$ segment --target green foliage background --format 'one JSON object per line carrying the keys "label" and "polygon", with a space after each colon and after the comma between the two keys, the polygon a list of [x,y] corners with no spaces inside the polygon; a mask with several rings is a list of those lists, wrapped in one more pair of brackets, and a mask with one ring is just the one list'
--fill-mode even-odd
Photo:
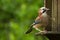
{"label": "green foliage background", "polygon": [[35,36],[34,33],[36,33],[36,30],[35,30],[29,34],[26,35],[25,33],[28,29],[29,27],[33,22],[36,17],[37,17],[38,13],[38,9],[43,6],[43,2],[44,4],[43,0],[0,0],[0,40],[46,40],[44,39],[48,40],[48,38],[44,36]]}

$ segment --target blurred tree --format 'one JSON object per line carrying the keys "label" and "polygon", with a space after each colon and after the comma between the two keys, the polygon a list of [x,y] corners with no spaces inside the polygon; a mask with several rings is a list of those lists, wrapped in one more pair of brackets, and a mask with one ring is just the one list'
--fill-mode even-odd
{"label": "blurred tree", "polygon": [[[32,35],[36,32],[34,30],[33,33],[27,35],[23,33],[28,29],[28,28],[31,23],[33,22],[37,15],[38,11],[39,8],[43,6],[43,1],[45,0],[0,0],[0,40],[37,40],[34,35]],[[38,40],[43,40],[44,37],[41,36],[37,38],[40,38]]]}

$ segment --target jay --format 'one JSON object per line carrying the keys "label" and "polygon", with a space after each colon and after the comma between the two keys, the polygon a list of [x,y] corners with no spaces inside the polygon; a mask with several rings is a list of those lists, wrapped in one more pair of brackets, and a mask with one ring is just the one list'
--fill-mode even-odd
{"label": "jay", "polygon": [[[28,31],[25,33],[27,34],[31,32],[33,28],[40,32],[46,32],[45,29],[48,24],[48,20],[49,18],[46,12],[49,10],[49,9],[45,7],[41,7],[38,12],[38,16],[37,17],[33,23],[30,27]],[[43,27],[43,30],[40,30],[39,27]]]}

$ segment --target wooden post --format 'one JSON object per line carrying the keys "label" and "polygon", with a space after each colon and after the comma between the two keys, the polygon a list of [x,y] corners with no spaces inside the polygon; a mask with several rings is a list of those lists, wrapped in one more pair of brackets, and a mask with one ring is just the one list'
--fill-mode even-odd
{"label": "wooden post", "polygon": [[[47,36],[50,40],[58,40],[60,39],[60,0],[44,0],[44,6],[50,9],[52,11],[48,11],[47,14],[52,18],[52,22],[50,19],[49,22],[50,20],[48,27],[47,25],[47,29],[52,29],[46,33],[36,33],[36,35],[40,35],[43,34]],[[58,38],[59,39],[57,39],[57,38]]]}
{"label": "wooden post", "polygon": [[52,0],[52,19],[54,19],[54,23],[52,20],[52,31],[55,31],[53,32],[57,31],[57,27],[58,23],[56,22],[58,22],[58,18],[57,14],[58,12],[57,11],[57,7],[58,3],[57,5],[57,0]]}
{"label": "wooden post", "polygon": [[[52,0],[44,0],[44,6],[50,9],[51,10],[46,13],[50,16],[51,19],[52,15],[51,17],[52,13]],[[49,18],[49,23],[46,29],[49,31],[51,31],[51,26],[52,28],[51,24],[52,26],[52,22]]]}
{"label": "wooden post", "polygon": [[57,13],[58,19],[58,32],[60,32],[60,0],[56,0],[58,1],[58,15]]}

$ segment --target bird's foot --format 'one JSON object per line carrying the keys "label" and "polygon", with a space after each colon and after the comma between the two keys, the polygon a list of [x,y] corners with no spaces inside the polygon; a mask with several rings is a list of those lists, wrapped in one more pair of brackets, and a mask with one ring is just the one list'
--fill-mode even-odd
{"label": "bird's foot", "polygon": [[41,31],[35,34],[37,35],[41,34],[42,35],[46,34],[48,32],[46,30],[42,31]]}
{"label": "bird's foot", "polygon": [[48,32],[45,30],[43,31],[39,31],[42,32]]}
{"label": "bird's foot", "polygon": [[40,31],[40,33],[46,34],[47,32],[45,29],[44,31]]}

